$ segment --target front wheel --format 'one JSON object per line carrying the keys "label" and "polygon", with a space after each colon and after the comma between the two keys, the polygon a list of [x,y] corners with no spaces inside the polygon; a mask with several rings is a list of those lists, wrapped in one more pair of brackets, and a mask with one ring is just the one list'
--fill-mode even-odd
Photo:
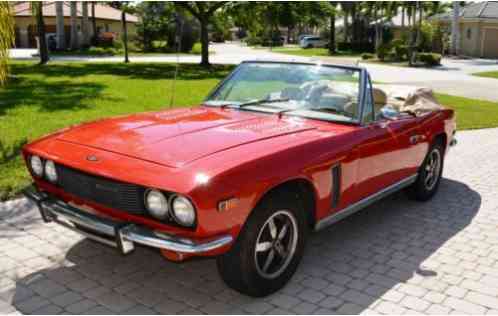
{"label": "front wheel", "polygon": [[227,285],[244,294],[256,297],[266,296],[280,289],[287,283],[294,273],[302,257],[308,231],[307,221],[300,202],[285,197],[286,193],[280,193],[267,198],[254,209],[235,244],[230,251],[217,259],[218,270]]}
{"label": "front wheel", "polygon": [[417,181],[408,188],[408,193],[411,198],[421,201],[426,201],[433,197],[437,190],[442,176],[444,157],[444,151],[442,145],[439,143],[435,143],[430,149],[422,165],[419,170]]}

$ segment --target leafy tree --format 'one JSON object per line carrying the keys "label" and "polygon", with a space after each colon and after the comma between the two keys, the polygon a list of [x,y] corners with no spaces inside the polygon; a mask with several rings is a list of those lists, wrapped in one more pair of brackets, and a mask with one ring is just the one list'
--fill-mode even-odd
{"label": "leafy tree", "polygon": [[0,86],[6,84],[9,70],[8,63],[9,53],[9,49],[13,46],[15,38],[14,25],[14,20],[12,16],[10,5],[8,2],[0,2]]}
{"label": "leafy tree", "polygon": [[137,5],[137,14],[141,17],[140,21],[137,25],[137,38],[144,51],[148,51],[153,50],[153,41],[164,41],[168,47],[174,44],[169,42],[175,36],[171,34],[174,27],[174,5],[170,2],[143,2]]}
{"label": "leafy tree", "polygon": [[191,14],[197,19],[200,24],[201,30],[201,65],[206,66],[210,66],[209,59],[209,40],[208,27],[211,18],[215,12],[217,10],[224,6],[227,2],[222,1],[218,2],[196,2],[192,1],[190,2],[174,2],[178,9],[183,9],[187,11]]}

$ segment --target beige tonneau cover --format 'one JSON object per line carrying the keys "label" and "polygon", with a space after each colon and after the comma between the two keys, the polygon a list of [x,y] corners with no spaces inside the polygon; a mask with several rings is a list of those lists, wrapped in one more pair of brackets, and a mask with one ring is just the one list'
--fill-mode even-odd
{"label": "beige tonneau cover", "polygon": [[[382,84],[374,84],[374,90],[380,89],[385,93],[385,104],[391,106],[398,111],[406,111],[414,113],[418,116],[431,112],[443,109],[443,107],[437,100],[431,88],[414,86]],[[380,98],[375,95],[382,92],[377,91],[377,93],[374,91],[374,99]]]}

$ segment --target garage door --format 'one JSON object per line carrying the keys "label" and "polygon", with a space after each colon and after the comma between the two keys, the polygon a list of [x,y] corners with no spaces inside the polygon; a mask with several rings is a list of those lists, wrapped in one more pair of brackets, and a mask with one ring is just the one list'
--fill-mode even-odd
{"label": "garage door", "polygon": [[483,57],[488,58],[497,58],[498,60],[498,29],[485,28],[484,33],[483,53]]}

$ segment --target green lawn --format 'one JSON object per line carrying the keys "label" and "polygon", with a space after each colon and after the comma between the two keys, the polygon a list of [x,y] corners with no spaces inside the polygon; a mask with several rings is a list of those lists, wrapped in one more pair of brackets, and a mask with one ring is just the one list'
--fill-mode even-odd
{"label": "green lawn", "polygon": [[[0,201],[13,196],[30,181],[19,154],[20,147],[27,142],[69,125],[108,116],[168,108],[170,101],[174,64],[104,63],[52,63],[41,67],[29,62],[19,63],[12,64],[12,72],[16,78],[5,88],[0,88]],[[228,74],[233,66],[214,66],[211,72],[196,65],[182,65],[179,70],[178,79],[176,85],[175,106],[197,105],[219,81]]]}
{"label": "green lawn", "polygon": [[456,111],[457,125],[457,130],[478,129],[483,128],[498,127],[498,103],[488,101],[471,99],[467,98],[436,93],[437,98],[441,104]]}
{"label": "green lawn", "polygon": [[481,72],[472,74],[475,76],[484,77],[492,78],[497,79],[498,79],[498,71],[491,71],[489,72]]}
{"label": "green lawn", "polygon": [[[174,64],[116,63],[51,63],[45,66],[38,66],[33,62],[16,62],[11,65],[14,77],[6,88],[0,88],[0,201],[15,196],[19,190],[29,183],[29,178],[19,154],[22,145],[41,136],[72,124],[109,116],[168,108],[170,98]],[[234,66],[213,66],[211,72],[196,65],[181,65],[176,88],[175,107],[198,104],[217,83],[232,70]],[[438,95],[442,103],[456,109],[459,129],[481,128],[498,126],[498,104],[494,103],[442,95]]]}
{"label": "green lawn", "polygon": [[339,51],[333,55],[329,55],[329,52],[327,48],[305,48],[307,49],[296,47],[275,47],[271,50],[274,52],[292,55],[308,57],[316,56],[345,57],[357,57],[361,55],[361,54],[348,51]]}

